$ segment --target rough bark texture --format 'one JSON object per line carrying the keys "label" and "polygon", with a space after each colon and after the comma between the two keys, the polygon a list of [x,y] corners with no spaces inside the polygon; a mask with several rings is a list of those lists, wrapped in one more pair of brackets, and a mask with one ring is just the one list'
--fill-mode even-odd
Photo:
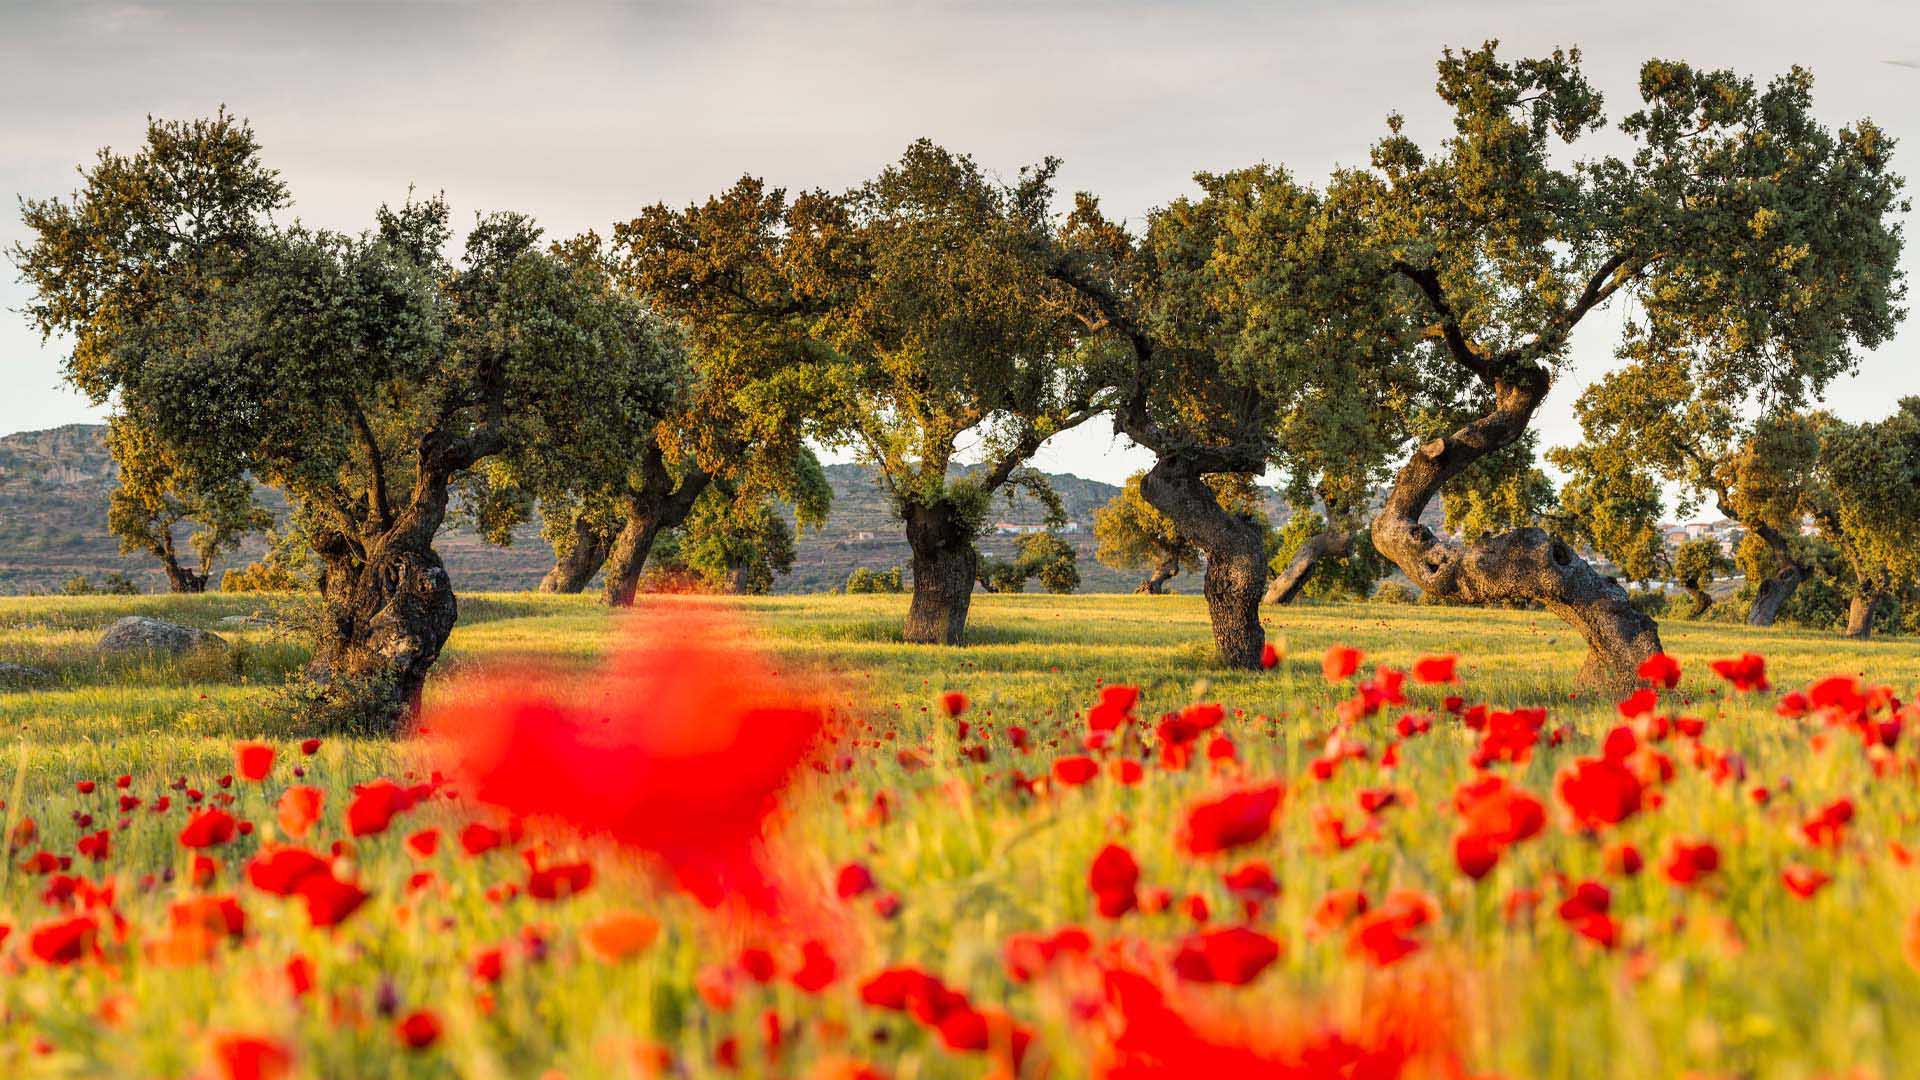
{"label": "rough bark texture", "polygon": [[980,560],[971,528],[952,502],[942,501],[929,505],[908,505],[904,512],[907,538],[912,552],[913,593],[903,635],[909,643],[962,645],[968,612]]}
{"label": "rough bark texture", "polygon": [[539,583],[538,591],[546,593],[576,594],[582,592],[607,560],[613,544],[613,535],[576,519],[573,528],[573,542],[569,552],[556,558],[556,562]]}
{"label": "rough bark texture", "polygon": [[1178,575],[1180,568],[1180,561],[1177,555],[1169,554],[1156,564],[1150,575],[1137,588],[1137,592],[1153,595],[1162,595],[1165,590],[1165,583]]}
{"label": "rough bark texture", "polygon": [[1706,613],[1712,605],[1712,596],[1698,583],[1689,582],[1683,583],[1683,587],[1692,601],[1692,606],[1688,612],[1687,617],[1691,619],[1697,619]]}
{"label": "rough bark texture", "polygon": [[1311,577],[1313,571],[1322,560],[1339,556],[1351,548],[1355,533],[1351,527],[1329,527],[1309,538],[1296,553],[1285,569],[1270,582],[1263,600],[1267,603],[1287,604],[1296,599]]}
{"label": "rough bark texture", "polygon": [[711,476],[696,469],[675,482],[658,451],[650,451],[641,465],[641,484],[626,494],[627,520],[613,540],[605,564],[604,595],[609,606],[624,607],[632,606],[648,556],[660,532],[685,522],[699,496],[711,481]]}
{"label": "rough bark texture", "polygon": [[177,594],[195,594],[204,592],[208,583],[211,567],[205,567],[199,572],[184,566],[179,561],[169,525],[157,553],[169,583],[170,591]]}
{"label": "rough bark texture", "polygon": [[1419,521],[1421,513],[1446,482],[1475,461],[1520,439],[1545,394],[1548,379],[1543,371],[1523,368],[1510,376],[1494,378],[1495,409],[1451,434],[1420,446],[1400,471],[1371,531],[1375,547],[1422,589],[1437,597],[1477,604],[1522,601],[1537,602],[1580,631],[1590,649],[1577,678],[1582,689],[1618,694],[1635,688],[1638,664],[1662,648],[1654,619],[1630,605],[1626,589],[1598,572],[1569,547],[1537,528],[1523,528],[1467,544],[1441,539]]}
{"label": "rough bark texture", "polygon": [[390,716],[396,724],[418,710],[422,687],[457,619],[457,605],[448,574],[431,543],[445,517],[448,485],[444,476],[424,475],[418,483],[412,501],[387,528],[357,537],[340,532],[323,538],[317,549],[325,564],[320,584],[327,615],[309,671],[317,681],[367,695],[369,706]]}
{"label": "rough bark texture", "polygon": [[1765,542],[1778,561],[1778,571],[1758,584],[1747,621],[1749,625],[1760,627],[1772,626],[1784,606],[1809,575],[1808,570],[1795,559],[1787,539],[1775,529],[1765,524],[1757,524],[1754,528],[1755,533]]}
{"label": "rough bark texture", "polygon": [[1850,601],[1845,637],[1866,640],[1871,634],[1873,621],[1882,599],[1878,594],[1858,593]]}
{"label": "rough bark texture", "polygon": [[1171,520],[1178,533],[1192,541],[1206,556],[1203,586],[1220,663],[1230,668],[1258,669],[1265,640],[1258,614],[1266,575],[1262,529],[1252,518],[1229,512],[1221,506],[1196,464],[1175,454],[1160,457],[1142,481],[1142,492],[1148,502]]}

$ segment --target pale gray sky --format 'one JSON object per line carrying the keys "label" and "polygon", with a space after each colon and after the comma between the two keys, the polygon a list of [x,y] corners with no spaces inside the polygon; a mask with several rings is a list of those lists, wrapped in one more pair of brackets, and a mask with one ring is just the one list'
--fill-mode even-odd
{"label": "pale gray sky", "polygon": [[[1389,111],[1405,112],[1412,132],[1430,145],[1446,124],[1431,84],[1440,47],[1498,37],[1513,54],[1577,44],[1615,119],[1631,109],[1638,64],[1657,55],[1768,77],[1797,62],[1815,72],[1817,109],[1834,125],[1869,115],[1902,142],[1896,167],[1920,178],[1920,7],[1910,0],[1513,2],[1191,3],[825,3],[541,4],[431,3],[0,3],[0,247],[22,238],[13,195],[67,194],[98,147],[134,148],[148,113],[177,118],[209,114],[222,104],[253,121],[269,161],[291,185],[297,215],[311,224],[356,230],[410,185],[446,192],[462,219],[478,208],[530,211],[556,236],[610,224],[657,200],[681,203],[709,194],[749,171],[788,187],[842,187],[869,175],[923,134],[1005,173],[1051,153],[1065,158],[1062,188],[1096,191],[1110,211],[1133,219],[1189,188],[1190,173],[1273,160],[1310,179],[1363,159]],[[43,346],[15,311],[0,312],[0,434],[100,416],[58,378],[58,347]],[[1829,397],[1849,417],[1883,415],[1899,395],[1920,393],[1920,329],[1913,323]],[[1115,482],[1152,459],[1096,422],[1045,447],[1037,464]],[[1570,401],[1609,357],[1618,312],[1580,328],[1575,376],[1556,388],[1541,422],[1548,446],[1574,438]],[[0,306],[17,310],[25,296],[9,264],[0,275]],[[1920,270],[1920,236],[1913,236],[1905,266]]]}

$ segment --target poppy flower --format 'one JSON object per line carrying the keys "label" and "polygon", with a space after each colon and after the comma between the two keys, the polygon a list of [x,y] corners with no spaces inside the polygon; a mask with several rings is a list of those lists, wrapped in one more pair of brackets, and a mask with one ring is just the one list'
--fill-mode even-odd
{"label": "poppy flower", "polygon": [[1817,869],[1796,863],[1784,867],[1781,873],[1782,882],[1789,892],[1801,899],[1810,899],[1832,881],[1831,875]]}
{"label": "poppy flower", "polygon": [[1217,853],[1256,842],[1268,834],[1284,793],[1284,788],[1278,781],[1233,791],[1214,799],[1196,804],[1189,809],[1181,836],[1183,847],[1192,854]]}
{"label": "poppy flower", "polygon": [[1741,654],[1738,658],[1717,660],[1710,663],[1713,671],[1740,692],[1764,691],[1770,688],[1765,669],[1765,659],[1761,656],[1750,652]]}
{"label": "poppy flower", "polygon": [[1132,710],[1138,701],[1140,692],[1137,686],[1115,684],[1102,687],[1099,701],[1087,711],[1086,722],[1089,731],[1096,732],[1117,730],[1132,720]]}
{"label": "poppy flower", "polygon": [[949,718],[956,718],[967,710],[969,702],[966,693],[955,691],[950,691],[943,694],[941,698],[942,707]]}
{"label": "poppy flower", "polygon": [[283,1043],[260,1036],[237,1034],[224,1034],[213,1038],[210,1054],[219,1080],[281,1080],[292,1070],[292,1051]]}
{"label": "poppy flower", "polygon": [[1452,654],[1424,656],[1417,660],[1411,670],[1416,682],[1427,685],[1451,684],[1459,681],[1456,671],[1457,656]]}
{"label": "poppy flower", "polygon": [[801,961],[790,976],[790,981],[798,988],[807,993],[817,993],[833,983],[838,978],[838,967],[823,943],[817,940],[809,940],[801,946]]}
{"label": "poppy flower", "polygon": [[462,848],[468,855],[477,855],[498,847],[504,842],[505,836],[499,831],[478,821],[465,826],[459,835]]}
{"label": "poppy flower", "polygon": [[1676,687],[1681,678],[1681,668],[1677,661],[1663,652],[1656,652],[1643,661],[1637,669],[1637,676],[1644,682],[1669,689]]}
{"label": "poppy flower", "polygon": [[875,888],[875,880],[871,872],[863,863],[849,863],[841,867],[836,876],[835,885],[836,896],[843,901],[865,894]]}
{"label": "poppy flower", "polygon": [[603,961],[611,963],[618,962],[645,950],[658,938],[661,928],[659,920],[644,913],[633,911],[613,911],[590,922],[582,928],[581,937],[588,953]]}
{"label": "poppy flower", "polygon": [[1057,782],[1067,786],[1079,786],[1088,782],[1098,775],[1099,769],[1098,764],[1091,758],[1084,755],[1072,755],[1056,759],[1052,766],[1052,775]]}
{"label": "poppy flower", "polygon": [[423,859],[430,858],[437,852],[440,838],[439,829],[427,828],[416,831],[406,838],[405,845],[415,856]]}
{"label": "poppy flower", "polygon": [[1685,886],[1692,885],[1718,870],[1721,856],[1716,846],[1709,842],[1697,842],[1675,841],[1663,866],[1663,871],[1668,879],[1675,884]]}
{"label": "poppy flower", "polygon": [[377,834],[384,831],[397,814],[411,808],[419,798],[420,793],[400,786],[387,779],[379,779],[353,787],[354,797],[347,810],[347,822],[350,835],[357,837]]}
{"label": "poppy flower", "polygon": [[1262,669],[1270,670],[1278,666],[1280,655],[1275,645],[1271,642],[1263,643],[1260,662]]}
{"label": "poppy flower", "polygon": [[281,847],[264,850],[251,859],[247,866],[247,878],[255,887],[274,895],[291,896],[295,894],[301,881],[310,875],[331,873],[329,862],[312,852],[296,847]]}
{"label": "poppy flower", "polygon": [[1585,828],[1597,828],[1620,823],[1638,811],[1642,805],[1643,786],[1639,778],[1620,761],[1609,757],[1582,757],[1559,773],[1556,790],[1562,803],[1572,815],[1576,825]]}
{"label": "poppy flower", "polygon": [[276,809],[278,821],[283,831],[289,836],[296,839],[304,837],[317,821],[324,805],[324,792],[319,788],[308,786],[294,786],[286,789],[278,801]]}
{"label": "poppy flower", "polygon": [[340,880],[330,872],[305,875],[294,888],[303,901],[312,927],[321,928],[336,926],[354,912],[365,902],[369,894],[352,883]]}
{"label": "poppy flower", "polygon": [[199,849],[221,845],[233,839],[236,834],[236,821],[231,814],[217,807],[208,807],[193,814],[179,835],[179,843],[186,848]]}
{"label": "poppy flower", "polygon": [[396,1024],[396,1034],[402,1044],[410,1050],[420,1050],[428,1048],[438,1041],[442,1033],[442,1023],[432,1011],[422,1009],[409,1012]]}
{"label": "poppy flower", "polygon": [[91,915],[81,914],[48,922],[36,927],[28,936],[28,947],[34,957],[43,963],[59,966],[71,964],[83,959],[94,951],[99,929],[98,921]]}
{"label": "poppy flower", "polygon": [[236,771],[242,778],[256,782],[264,780],[269,773],[275,758],[275,749],[269,745],[258,743],[244,743],[236,745]]}
{"label": "poppy flower", "polygon": [[559,864],[545,867],[533,866],[530,870],[526,886],[527,894],[534,899],[549,901],[564,899],[585,891],[592,883],[594,876],[592,863],[582,862]]}
{"label": "poppy flower", "polygon": [[1127,849],[1117,844],[1108,844],[1094,857],[1088,873],[1088,888],[1095,896],[1097,908],[1103,917],[1117,918],[1134,909],[1137,903],[1137,887],[1140,874],[1137,862]]}
{"label": "poppy flower", "polygon": [[1181,942],[1173,958],[1172,967],[1176,975],[1185,981],[1240,986],[1252,981],[1280,956],[1280,942],[1276,939],[1242,925],[1210,930],[1189,936]]}
{"label": "poppy flower", "polygon": [[1322,671],[1325,681],[1333,684],[1350,678],[1358,669],[1364,654],[1360,650],[1344,645],[1334,645],[1327,650],[1323,657]]}

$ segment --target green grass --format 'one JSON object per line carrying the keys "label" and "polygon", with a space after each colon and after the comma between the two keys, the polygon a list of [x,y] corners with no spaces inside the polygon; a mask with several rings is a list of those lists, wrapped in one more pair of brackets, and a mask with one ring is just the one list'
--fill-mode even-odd
{"label": "green grass", "polygon": [[[1782,792],[1766,808],[1677,759],[1663,805],[1617,830],[1648,857],[1637,879],[1608,878],[1630,947],[1603,954],[1558,924],[1553,874],[1600,876],[1600,845],[1560,828],[1552,776],[1618,721],[1611,702],[1569,698],[1583,650],[1576,636],[1545,613],[1328,604],[1267,611],[1268,632],[1285,653],[1278,670],[1253,674],[1214,669],[1203,603],[1189,596],[976,596],[967,648],[908,647],[899,640],[905,597],[808,596],[740,599],[754,643],[791,668],[828,677],[882,742],[850,748],[851,770],[801,785],[784,835],[818,879],[856,858],[906,901],[899,919],[853,918],[850,974],[915,961],[1036,1026],[1055,1077],[1086,1074],[1059,992],[1008,983],[999,967],[1008,932],[1096,923],[1084,881],[1093,854],[1108,840],[1128,845],[1149,884],[1206,896],[1220,916],[1231,912],[1217,864],[1182,856],[1172,839],[1187,803],[1221,783],[1200,765],[1128,789],[1103,782],[1034,799],[1011,795],[1008,769],[1038,775],[1079,737],[1074,717],[1107,681],[1142,685],[1146,717],[1202,699],[1224,702],[1246,775],[1283,777],[1292,788],[1276,834],[1244,854],[1269,859],[1284,891],[1257,924],[1285,942],[1285,956],[1253,987],[1218,1001],[1267,1010],[1354,1006],[1382,979],[1306,928],[1314,905],[1330,888],[1423,889],[1441,908],[1418,962],[1450,970],[1473,1067],[1514,1077],[1813,1076],[1858,1064],[1891,1078],[1920,1058],[1920,977],[1902,955],[1902,934],[1920,899],[1920,873],[1887,857],[1888,841],[1920,843],[1912,756],[1904,741],[1892,776],[1875,778],[1856,741],[1810,750],[1806,725],[1773,716],[1770,702],[1723,695],[1705,662],[1746,651],[1763,653],[1781,690],[1847,672],[1911,695],[1920,681],[1920,649],[1910,638],[1856,644],[1825,634],[1670,621],[1662,636],[1688,671],[1679,700],[1708,719],[1707,746],[1743,755],[1750,779]],[[108,861],[132,935],[114,963],[53,970],[20,958],[23,933],[52,914],[17,864],[0,881],[0,921],[15,928],[0,961],[0,1076],[203,1076],[209,1032],[255,1031],[290,1043],[298,1076],[627,1076],[636,1039],[668,1045],[696,1076],[710,1073],[713,1047],[730,1031],[755,1046],[759,1012],[770,1007],[801,1028],[777,1065],[744,1053],[744,1075],[796,1075],[835,1053],[873,1059],[899,1077],[979,1076],[981,1060],[948,1054],[914,1027],[859,1005],[849,978],[816,998],[788,988],[746,991],[730,1016],[701,1006],[692,989],[699,968],[726,959],[731,939],[617,865],[589,893],[564,905],[490,904],[484,890],[519,873],[513,856],[409,858],[399,837],[422,823],[454,828],[461,818],[438,803],[354,847],[355,874],[376,897],[335,936],[306,928],[293,903],[250,891],[238,871],[258,836],[235,844],[214,888],[237,892],[250,914],[249,942],[200,967],[166,968],[142,960],[136,943],[165,923],[167,903],[189,893],[177,814],[135,813]],[[216,596],[0,599],[0,658],[52,671],[51,687],[0,693],[0,784],[10,824],[31,815],[47,849],[70,854],[82,809],[113,823],[74,783],[131,774],[134,793],[153,796],[179,777],[212,792],[237,740],[263,738],[282,746],[282,762],[265,791],[238,784],[235,813],[267,824],[302,735],[278,706],[276,687],[305,657],[270,630],[225,631],[234,651],[173,661],[99,661],[90,646],[116,617],[139,612],[204,627],[287,600]],[[1547,707],[1567,741],[1503,771],[1551,804],[1556,822],[1476,885],[1453,869],[1449,797],[1469,772],[1470,733],[1444,717],[1387,773],[1361,762],[1318,784],[1305,775],[1349,689],[1324,683],[1319,657],[1334,642],[1403,668],[1425,653],[1459,652],[1468,700]],[[610,615],[588,599],[511,594],[467,597],[428,703],[462,672],[514,660],[585,672],[621,638]],[[355,783],[420,766],[409,745],[330,736],[301,779],[326,789],[333,821]],[[580,959],[574,935],[597,912],[628,905],[660,913],[668,932],[644,957],[616,967]],[[949,689],[968,693],[976,725],[1032,727],[1039,751],[961,762],[936,697]],[[472,952],[539,925],[553,944],[547,961],[514,963],[485,1016],[465,969]],[[1379,839],[1324,855],[1313,822],[1323,807],[1358,826],[1357,791],[1386,784],[1402,789],[1404,806],[1381,814]],[[1660,879],[1657,862],[1676,837],[1713,838],[1726,861],[1709,890],[1679,890]],[[426,1054],[401,1054],[378,1007],[383,985],[402,1006],[433,1005],[448,1023],[447,1038]],[[1860,807],[1847,850],[1808,850],[1795,827],[1811,808],[1845,793]],[[295,1003],[280,989],[279,967],[296,951],[314,958],[330,1005]],[[1166,944],[1189,929],[1175,913],[1130,916],[1098,931]],[[1837,881],[1810,902],[1789,897],[1776,877],[1788,860],[1826,867]],[[1533,923],[1508,924],[1501,901],[1522,885],[1548,894]],[[884,790],[898,803],[889,823],[868,825],[859,811]],[[1397,710],[1358,731],[1377,757]],[[404,880],[424,864],[441,883],[409,899]],[[933,767],[908,772],[892,753],[916,747]],[[1433,709],[1440,693],[1421,688],[1413,705]]]}

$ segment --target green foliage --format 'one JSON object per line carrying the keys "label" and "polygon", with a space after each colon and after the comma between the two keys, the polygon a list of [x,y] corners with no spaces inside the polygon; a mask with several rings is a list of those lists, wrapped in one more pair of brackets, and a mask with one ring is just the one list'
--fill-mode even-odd
{"label": "green foliage", "polygon": [[1491,534],[1542,523],[1555,506],[1555,493],[1551,482],[1535,464],[1536,437],[1530,431],[1513,443],[1479,458],[1460,473],[1442,493],[1446,529],[1470,542]]}
{"label": "green foliage", "polygon": [[1734,560],[1727,555],[1719,541],[1704,536],[1686,541],[1675,550],[1671,562],[1671,570],[1675,581],[1691,591],[1704,593],[1714,580],[1732,574],[1736,567]]}
{"label": "green foliage", "polygon": [[1569,448],[1554,448],[1547,458],[1569,475],[1558,496],[1559,511],[1555,518],[1555,529],[1614,563],[1628,580],[1645,581],[1660,576],[1669,559],[1660,525],[1664,505],[1659,481],[1651,472],[1636,467],[1630,452],[1610,443],[1589,443]]}
{"label": "green foliage", "polygon": [[1052,532],[1040,532],[1022,537],[1018,544],[1015,564],[1023,579],[1030,577],[1036,579],[1047,592],[1055,594],[1068,594],[1076,591],[1080,584],[1076,553],[1068,543]]}
{"label": "green foliage", "polygon": [[650,567],[671,577],[688,577],[710,592],[764,594],[770,591],[776,576],[791,570],[794,557],[794,532],[770,501],[729,493],[722,484],[709,487],[697,501],[684,526],[661,536],[650,558]]}
{"label": "green foliage", "polygon": [[1909,591],[1920,579],[1920,397],[1903,398],[1894,413],[1882,421],[1857,424],[1829,421],[1820,432],[1817,490],[1812,498],[1813,514],[1824,538],[1839,551],[1857,593],[1871,597],[1893,596]]}
{"label": "green foliage", "polygon": [[[1319,559],[1301,594],[1315,600],[1366,600],[1373,594],[1375,587],[1390,569],[1374,549],[1369,537],[1362,534],[1355,537],[1353,545],[1344,554]],[[1327,528],[1327,521],[1315,511],[1297,511],[1275,533],[1269,568],[1277,574],[1290,564],[1307,541]]]}
{"label": "green foliage", "polygon": [[885,572],[876,571],[866,567],[859,567],[852,571],[846,583],[845,592],[850,594],[901,593],[904,587],[902,569],[896,566]]}
{"label": "green foliage", "polygon": [[[1193,572],[1201,567],[1202,555],[1197,547],[1180,533],[1172,521],[1146,501],[1142,489],[1144,471],[1129,475],[1120,492],[1094,513],[1095,559],[1104,565],[1120,571],[1156,570],[1163,565],[1173,567],[1175,573]],[[1261,495],[1250,477],[1243,474],[1219,473],[1208,476],[1206,480],[1222,507],[1232,513],[1261,514]]]}

